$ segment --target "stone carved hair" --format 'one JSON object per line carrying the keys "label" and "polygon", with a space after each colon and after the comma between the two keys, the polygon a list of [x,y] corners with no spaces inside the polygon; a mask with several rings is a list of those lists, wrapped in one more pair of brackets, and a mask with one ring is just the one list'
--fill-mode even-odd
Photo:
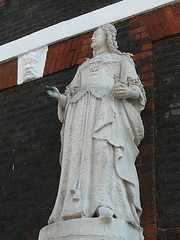
{"label": "stone carved hair", "polygon": [[[97,27],[103,29],[105,32],[107,38],[107,42],[110,53],[121,54],[123,54],[118,50],[117,49],[118,47],[116,39],[117,31],[113,24],[104,24],[104,25]],[[96,52],[94,50],[93,55],[96,56]]]}

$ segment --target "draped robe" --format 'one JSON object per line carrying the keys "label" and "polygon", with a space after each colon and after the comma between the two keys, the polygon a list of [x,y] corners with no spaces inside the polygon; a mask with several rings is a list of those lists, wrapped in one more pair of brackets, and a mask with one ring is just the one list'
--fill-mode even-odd
{"label": "draped robe", "polygon": [[[55,222],[68,220],[78,218],[89,218],[97,215],[99,207],[103,206],[109,208],[113,211],[113,217],[130,223],[135,227],[140,228],[139,218],[141,213],[141,208],[139,196],[139,184],[135,166],[135,161],[138,154],[137,147],[143,137],[144,133],[143,125],[141,120],[140,113],[143,109],[145,104],[145,92],[137,74],[130,54],[114,54],[106,53],[97,56],[91,59],[87,59],[79,68],[73,80],[66,90],[67,104],[64,110],[59,103],[58,110],[59,120],[64,123],[61,132],[61,140],[62,144],[60,156],[61,172],[60,184],[55,205],[52,213],[48,222]],[[112,94],[112,87],[117,81],[137,90],[140,96],[136,99],[117,99]]]}

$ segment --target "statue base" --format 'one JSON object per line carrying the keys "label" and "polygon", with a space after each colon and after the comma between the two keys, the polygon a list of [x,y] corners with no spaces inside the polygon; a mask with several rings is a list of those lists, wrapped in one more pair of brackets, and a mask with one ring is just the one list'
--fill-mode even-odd
{"label": "statue base", "polygon": [[74,219],[66,221],[62,221],[57,223],[51,224],[41,229],[38,240],[94,240],[143,240],[144,238],[142,234],[142,229],[136,229],[131,225],[122,220],[113,219],[110,223],[106,224],[102,223],[99,218],[93,218],[89,219],[81,218],[79,219]]}

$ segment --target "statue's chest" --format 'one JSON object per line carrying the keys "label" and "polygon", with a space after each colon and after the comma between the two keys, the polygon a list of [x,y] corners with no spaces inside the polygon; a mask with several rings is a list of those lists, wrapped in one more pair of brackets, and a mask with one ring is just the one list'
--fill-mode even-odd
{"label": "statue's chest", "polygon": [[94,76],[99,75],[103,68],[102,63],[102,61],[93,61],[95,62],[91,62],[88,67],[89,76]]}
{"label": "statue's chest", "polygon": [[118,62],[106,62],[99,60],[100,61],[96,60],[98,61],[93,61],[89,63],[88,70],[90,76],[98,75],[104,73],[104,74],[108,74],[113,76],[113,75],[118,73],[119,75],[120,63]]}
{"label": "statue's chest", "polygon": [[114,83],[114,79],[117,78],[115,79],[119,78],[120,72],[120,66],[119,62],[106,62],[99,60],[95,60],[97,61],[91,61],[86,68],[85,71],[82,71],[82,75],[81,77],[82,83],[88,83],[102,85],[102,86],[106,85],[111,85],[111,87]]}

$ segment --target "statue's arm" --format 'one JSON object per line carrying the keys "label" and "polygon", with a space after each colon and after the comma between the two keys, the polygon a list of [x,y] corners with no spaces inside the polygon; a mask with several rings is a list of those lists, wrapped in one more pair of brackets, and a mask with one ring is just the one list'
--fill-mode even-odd
{"label": "statue's arm", "polygon": [[132,59],[129,59],[121,63],[120,68],[120,76],[117,82],[113,87],[112,89],[112,93],[115,98],[121,99],[125,98],[134,100],[143,98],[145,103],[145,93],[141,82],[137,74],[134,63]]}
{"label": "statue's arm", "polygon": [[46,90],[49,96],[50,96],[57,99],[58,100],[58,104],[61,105],[62,108],[66,108],[65,107],[67,103],[67,98],[63,93],[62,95],[56,87],[49,87],[49,90],[47,87],[47,90]]}
{"label": "statue's arm", "polygon": [[140,89],[136,86],[125,86],[125,85],[120,83],[116,83],[113,87],[112,89],[112,93],[115,98],[122,99],[126,98],[133,99],[138,99],[140,94]]}

